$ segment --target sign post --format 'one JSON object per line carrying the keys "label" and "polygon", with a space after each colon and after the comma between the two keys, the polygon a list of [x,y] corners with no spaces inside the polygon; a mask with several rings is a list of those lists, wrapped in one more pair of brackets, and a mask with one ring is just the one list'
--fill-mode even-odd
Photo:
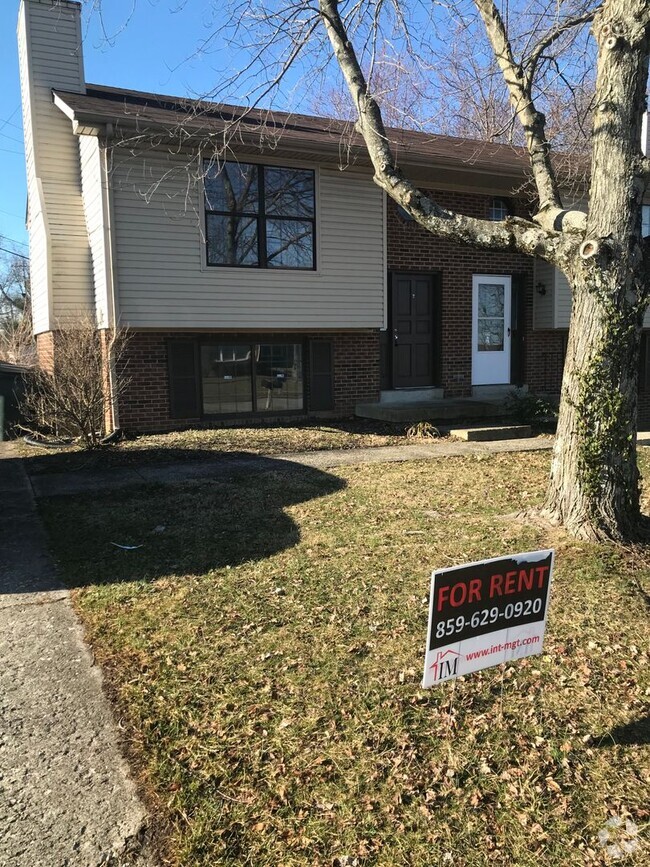
{"label": "sign post", "polygon": [[508,661],[541,653],[548,609],[554,553],[551,549],[486,560],[434,572],[431,581],[427,646],[422,687],[431,687],[445,681]]}

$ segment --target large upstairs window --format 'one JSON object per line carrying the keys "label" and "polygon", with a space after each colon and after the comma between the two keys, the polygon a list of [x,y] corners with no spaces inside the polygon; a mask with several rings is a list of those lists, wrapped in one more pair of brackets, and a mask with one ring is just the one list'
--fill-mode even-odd
{"label": "large upstairs window", "polygon": [[231,162],[226,162],[217,167],[206,163],[204,180],[206,221],[207,264],[214,266],[311,270],[315,269],[315,187],[314,172],[310,170]]}

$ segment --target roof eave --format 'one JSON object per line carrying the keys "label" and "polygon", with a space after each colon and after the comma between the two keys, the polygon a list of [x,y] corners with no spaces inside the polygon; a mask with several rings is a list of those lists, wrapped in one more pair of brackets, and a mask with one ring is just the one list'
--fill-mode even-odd
{"label": "roof eave", "polygon": [[[226,124],[222,129],[208,130],[204,126],[197,128],[191,121],[176,125],[154,122],[142,115],[125,116],[106,112],[101,113],[76,109],[68,105],[60,93],[54,92],[53,99],[56,106],[71,120],[73,131],[76,135],[86,134],[103,136],[107,141],[127,143],[131,139],[133,145],[137,136],[157,135],[164,134],[171,138],[174,127],[174,147],[189,151],[213,138],[217,140],[222,137]],[[283,151],[299,152],[310,158],[323,157],[360,168],[372,169],[366,149],[362,145],[352,142],[345,143],[345,160],[342,156],[341,137],[332,135],[331,141],[325,142],[300,137],[293,133],[291,139],[283,143],[281,132],[276,132],[273,150],[274,154],[282,155]],[[428,155],[406,150],[397,142],[395,148],[398,164],[404,169],[426,169],[431,172],[452,170],[483,177],[495,177],[495,165],[493,160],[466,160],[440,155]],[[242,124],[238,129],[236,143],[231,141],[227,148],[233,154],[239,146],[259,152],[265,151],[264,143],[260,141],[260,128],[248,129]],[[529,176],[529,167],[522,162],[521,169],[501,166],[498,172],[499,181],[519,185]]]}

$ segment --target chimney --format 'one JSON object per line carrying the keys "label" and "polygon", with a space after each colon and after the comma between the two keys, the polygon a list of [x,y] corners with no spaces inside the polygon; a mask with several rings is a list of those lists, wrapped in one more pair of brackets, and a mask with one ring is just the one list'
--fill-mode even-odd
{"label": "chimney", "polygon": [[87,308],[92,297],[92,276],[81,194],[79,144],[69,120],[53,103],[52,90],[85,92],[81,31],[81,4],[70,0],[21,0],[18,21],[18,42],[27,176],[33,318],[35,334],[47,332],[71,315],[74,309]]}

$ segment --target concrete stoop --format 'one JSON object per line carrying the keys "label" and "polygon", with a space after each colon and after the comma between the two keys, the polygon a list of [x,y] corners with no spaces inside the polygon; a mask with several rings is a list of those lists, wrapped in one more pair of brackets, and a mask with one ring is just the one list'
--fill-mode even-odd
{"label": "concrete stoop", "polygon": [[448,434],[458,439],[469,442],[484,442],[488,441],[522,439],[531,437],[532,433],[530,425],[508,425],[502,426],[493,425],[482,427],[469,427],[450,429]]}
{"label": "concrete stoop", "polygon": [[393,423],[411,424],[423,421],[429,421],[436,425],[458,422],[470,422],[480,419],[495,421],[508,418],[508,414],[502,399],[491,400],[472,398],[445,399],[421,401],[389,402],[382,401],[374,403],[358,404],[355,409],[355,416]]}

